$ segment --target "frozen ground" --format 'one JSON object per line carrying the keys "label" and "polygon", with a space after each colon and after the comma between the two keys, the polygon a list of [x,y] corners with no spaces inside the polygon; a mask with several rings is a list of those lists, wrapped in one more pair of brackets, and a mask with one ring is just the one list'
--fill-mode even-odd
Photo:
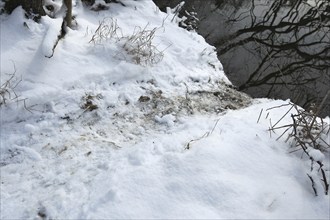
{"label": "frozen ground", "polygon": [[[0,219],[169,219],[213,218],[218,219],[329,219],[329,196],[324,194],[321,180],[315,183],[320,194],[316,197],[306,174],[310,168],[310,160],[299,151],[294,153],[284,138],[276,140],[282,131],[269,135],[270,121],[276,122],[286,113],[289,107],[273,108],[289,101],[259,99],[254,100],[234,90],[223,72],[213,47],[209,46],[201,36],[178,27],[171,13],[166,14],[159,11],[152,1],[127,1],[122,4],[108,4],[110,10],[95,12],[77,3],[74,8],[77,24],[58,44],[52,57],[52,49],[61,25],[61,19],[42,18],[39,24],[24,18],[23,11],[18,7],[11,16],[1,15],[1,86],[13,76],[6,96],[7,104],[1,106],[1,204]],[[128,40],[142,32],[154,33],[150,46],[154,50],[141,49],[149,56],[136,56],[137,41]],[[106,38],[96,38],[95,32],[102,21],[111,29],[117,29],[114,34]],[[329,179],[329,154],[315,152],[325,165]],[[280,123],[288,123],[292,120],[288,114]]]}

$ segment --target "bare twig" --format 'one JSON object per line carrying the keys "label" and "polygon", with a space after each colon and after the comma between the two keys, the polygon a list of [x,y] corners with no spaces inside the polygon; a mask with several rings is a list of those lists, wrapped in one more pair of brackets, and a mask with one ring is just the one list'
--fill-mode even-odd
{"label": "bare twig", "polygon": [[[321,119],[317,121],[317,114],[321,109],[323,105],[324,101],[323,101],[316,112],[309,112],[305,110],[300,108],[294,104],[291,105],[290,111],[294,108],[297,113],[292,115],[291,113],[292,123],[281,126],[276,126],[289,112],[288,110],[281,119],[273,126],[268,130],[274,132],[279,129],[286,128],[284,132],[277,138],[278,141],[283,135],[288,133],[288,137],[286,141],[292,139],[295,147],[299,147],[289,153],[295,152],[299,150],[303,150],[303,155],[307,155],[311,162],[311,172],[319,172],[320,179],[323,183],[324,189],[324,193],[328,196],[329,187],[329,183],[327,179],[326,171],[323,164],[320,160],[314,158],[312,153],[310,153],[310,149],[324,151],[330,146],[327,142],[322,139],[323,135],[327,135],[327,131],[330,126]],[[312,186],[315,194],[317,197],[317,192],[315,186],[315,180],[311,176],[307,174],[312,183]],[[318,167],[317,171],[313,169],[316,164]]]}
{"label": "bare twig", "polygon": [[55,52],[55,50],[60,40],[64,38],[66,34],[66,22],[63,20],[61,27],[61,29],[59,35],[58,35],[56,40],[53,46],[51,55],[47,56],[46,54],[45,57],[50,58],[52,58]]}
{"label": "bare twig", "polygon": [[259,123],[259,121],[263,111],[263,109],[261,109],[261,110],[258,117],[257,123]]}
{"label": "bare twig", "polygon": [[315,188],[315,183],[313,178],[308,174],[307,175],[311,181],[313,190],[316,197],[317,195],[318,197],[316,186]]}

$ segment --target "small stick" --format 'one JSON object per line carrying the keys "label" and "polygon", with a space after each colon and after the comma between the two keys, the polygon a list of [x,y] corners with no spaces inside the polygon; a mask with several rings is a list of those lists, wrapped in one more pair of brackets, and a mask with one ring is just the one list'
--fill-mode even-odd
{"label": "small stick", "polygon": [[307,175],[311,181],[312,182],[312,186],[315,196],[318,196],[317,191],[315,187],[315,183],[312,177],[308,174]]}
{"label": "small stick", "polygon": [[259,114],[259,116],[257,122],[258,124],[259,122],[259,121],[263,111],[263,110],[262,108]]}

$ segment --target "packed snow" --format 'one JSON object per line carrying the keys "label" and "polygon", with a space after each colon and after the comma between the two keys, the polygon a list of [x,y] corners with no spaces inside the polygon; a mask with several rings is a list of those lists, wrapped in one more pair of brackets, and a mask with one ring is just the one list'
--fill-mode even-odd
{"label": "packed snow", "polygon": [[[107,5],[107,10],[94,11],[77,1],[74,5],[75,27],[53,48],[61,28],[62,18],[42,17],[39,23],[25,17],[22,8],[18,8],[10,15],[1,15],[1,85],[7,85],[1,104],[1,154],[0,158],[1,180],[1,219],[221,219],[330,219],[329,195],[325,195],[323,183],[319,178],[317,170],[311,171],[310,159],[299,150],[292,153],[290,144],[282,134],[284,129],[269,131],[271,125],[279,121],[279,126],[292,122],[289,113],[282,119],[290,107],[289,101],[262,99],[253,99],[235,90],[225,75],[214,48],[196,33],[178,27],[178,19],[170,8],[167,13],[162,13],[151,0],[122,0],[123,4],[95,2]],[[329,180],[329,153],[315,149],[308,149],[310,156],[323,162]],[[306,173],[314,177],[315,187],[319,193],[315,197],[311,182]],[[109,34],[104,36],[97,30],[102,26]],[[329,134],[324,139],[330,145]],[[329,124],[329,117],[323,121]],[[62,1],[55,1],[59,6]]]}

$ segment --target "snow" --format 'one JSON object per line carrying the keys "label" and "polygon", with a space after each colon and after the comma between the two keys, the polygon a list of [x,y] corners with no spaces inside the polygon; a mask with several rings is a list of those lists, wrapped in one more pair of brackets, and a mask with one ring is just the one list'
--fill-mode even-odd
{"label": "snow", "polygon": [[165,115],[161,117],[156,115],[155,117],[155,121],[161,124],[165,124],[171,127],[172,126],[174,125],[176,117],[171,114],[166,114],[168,115]]}
{"label": "snow", "polygon": [[45,57],[51,57],[53,54],[53,48],[54,46],[57,42],[59,33],[58,32],[61,28],[62,23],[62,19],[53,19],[47,18],[49,19],[44,19],[49,21],[47,23],[48,28],[47,32],[44,38],[42,45],[42,51]]}
{"label": "snow", "polygon": [[309,152],[310,157],[312,157],[315,161],[319,161],[322,162],[324,158],[324,154],[319,150],[312,148],[308,149],[307,150],[308,154]]}
{"label": "snow", "polygon": [[[277,122],[287,111],[289,101],[261,99],[254,100],[232,89],[213,48],[198,34],[179,28],[176,22],[171,22],[173,15],[162,13],[150,0],[130,1],[122,1],[125,5],[111,3],[106,11],[93,12],[77,3],[74,9],[78,26],[59,41],[52,58],[48,58],[60,29],[62,19],[45,17],[38,23],[25,19],[21,8],[17,8],[11,16],[1,15],[1,86],[12,72],[21,81],[14,89],[19,98],[1,106],[1,154],[0,158],[1,174],[1,219],[157,219],[211,219],[267,219],[326,219],[330,217],[328,195],[324,195],[322,183],[315,172],[310,172],[310,160],[299,151],[293,154],[284,137],[277,140],[284,129],[272,133],[268,131],[272,123]],[[151,45],[164,54],[161,62],[137,64],[134,56],[125,50],[125,42],[138,30],[155,30]],[[103,40],[95,44],[89,42],[103,18],[115,21],[120,29],[115,36]],[[310,155],[323,161],[325,167],[329,167],[329,155],[311,148]],[[313,175],[320,195],[315,197],[307,173]],[[288,115],[280,121],[279,126],[292,122]],[[326,176],[330,179],[328,170]]]}

